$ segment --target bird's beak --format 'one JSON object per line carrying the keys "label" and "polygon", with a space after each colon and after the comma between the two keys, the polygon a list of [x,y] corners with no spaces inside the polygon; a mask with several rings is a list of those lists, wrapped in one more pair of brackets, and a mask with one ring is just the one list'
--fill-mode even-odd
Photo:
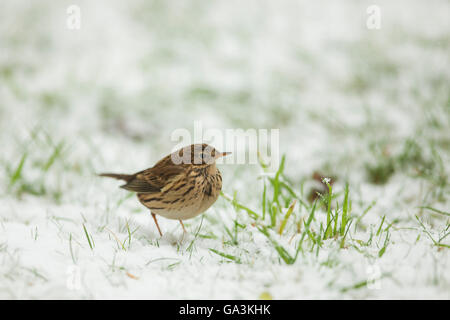
{"label": "bird's beak", "polygon": [[219,153],[217,157],[218,158],[226,156],[231,154],[231,152],[221,152],[223,153]]}

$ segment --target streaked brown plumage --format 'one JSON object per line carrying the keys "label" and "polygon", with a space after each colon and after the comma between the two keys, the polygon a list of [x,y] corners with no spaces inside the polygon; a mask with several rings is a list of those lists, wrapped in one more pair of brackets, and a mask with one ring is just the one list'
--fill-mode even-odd
{"label": "streaked brown plumage", "polygon": [[150,209],[153,218],[160,234],[162,236],[155,214],[171,219],[179,220],[184,230],[183,220],[192,218],[206,211],[217,199],[222,187],[222,178],[220,172],[216,167],[215,160],[230,153],[222,153],[207,144],[194,144],[180,149],[158,161],[153,167],[130,175],[124,174],[104,173],[99,175],[123,180],[127,183],[120,187],[130,191],[136,192],[139,200],[143,205]]}

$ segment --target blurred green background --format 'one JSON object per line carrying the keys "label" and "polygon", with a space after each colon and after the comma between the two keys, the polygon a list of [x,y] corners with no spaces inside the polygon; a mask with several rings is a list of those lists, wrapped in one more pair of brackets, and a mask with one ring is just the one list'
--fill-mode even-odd
{"label": "blurred green background", "polygon": [[[448,202],[448,186],[450,137],[449,1],[377,1],[381,11],[381,30],[369,30],[366,26],[368,1],[136,1],[60,1],[3,1],[0,16],[0,139],[3,149],[0,158],[6,191],[17,195],[30,194],[60,198],[71,193],[76,185],[89,183],[93,173],[104,170],[131,172],[146,168],[171,150],[170,132],[178,128],[193,129],[193,121],[202,121],[204,128],[280,128],[280,150],[287,155],[287,171],[296,184],[312,178],[314,171],[362,184],[384,185],[397,175],[401,180],[420,177],[428,191],[420,195],[420,201]],[[224,166],[226,183],[234,189],[242,188],[260,169],[256,166]],[[81,30],[67,29],[67,7],[74,4],[81,8]],[[14,176],[22,159],[24,168],[20,179]]]}

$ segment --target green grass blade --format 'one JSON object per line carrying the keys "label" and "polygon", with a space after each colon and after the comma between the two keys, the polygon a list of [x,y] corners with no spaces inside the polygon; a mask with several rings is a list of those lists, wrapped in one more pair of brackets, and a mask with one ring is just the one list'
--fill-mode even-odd
{"label": "green grass blade", "polygon": [[296,258],[291,256],[280,244],[271,237],[266,227],[261,227],[263,228],[258,228],[259,231],[268,238],[268,239],[274,247],[277,252],[286,264],[293,264],[296,260]]}
{"label": "green grass blade", "polygon": [[232,198],[228,195],[221,191],[220,195],[225,199],[231,203],[235,208],[236,209],[241,209],[245,211],[254,219],[258,219],[259,217],[259,215],[254,211],[245,206],[238,202],[237,201],[235,197]]}
{"label": "green grass blade", "polygon": [[295,256],[294,259],[297,259],[297,257],[300,251],[302,251],[303,242],[306,235],[309,235],[310,233],[309,229],[313,219],[314,219],[314,216],[317,202],[315,201],[312,207],[310,214],[306,223],[304,226],[305,228],[297,245],[297,251]]}
{"label": "green grass blade", "polygon": [[10,186],[14,185],[21,176],[22,170],[24,166],[27,157],[27,153],[24,153],[22,156],[18,166],[17,167],[12,175],[10,179]]}
{"label": "green grass blade", "polygon": [[278,234],[279,233],[281,235],[286,225],[287,221],[292,213],[296,203],[296,202],[295,198],[294,200],[290,206],[280,226]]}
{"label": "green grass blade", "polygon": [[348,220],[348,206],[349,208],[348,201],[349,189],[349,185],[347,182],[345,188],[345,193],[342,211],[341,225],[340,230],[340,235],[343,236],[345,232],[346,227]]}
{"label": "green grass blade", "polygon": [[240,259],[238,257],[228,254],[222,252],[211,248],[209,250],[214,253],[225,258],[233,261],[239,264],[241,263]]}
{"label": "green grass blade", "polygon": [[92,251],[93,249],[93,243],[91,241],[90,237],[86,228],[84,224],[83,222],[83,225],[82,223],[83,227],[88,243],[91,249]]}
{"label": "green grass blade", "polygon": [[439,210],[428,206],[421,206],[418,208],[426,209],[432,211],[436,213],[450,217],[450,213]]}
{"label": "green grass blade", "polygon": [[380,225],[376,233],[376,236],[379,236],[380,233],[386,217],[386,216],[385,214],[382,218]]}
{"label": "green grass blade", "polygon": [[49,169],[53,164],[58,157],[62,154],[62,150],[64,146],[64,141],[62,141],[55,146],[52,154],[44,165],[43,168],[44,172],[47,172]]}
{"label": "green grass blade", "polygon": [[264,179],[264,186],[262,198],[262,217],[263,221],[265,219],[266,211],[266,189],[267,189],[266,185],[266,181]]}

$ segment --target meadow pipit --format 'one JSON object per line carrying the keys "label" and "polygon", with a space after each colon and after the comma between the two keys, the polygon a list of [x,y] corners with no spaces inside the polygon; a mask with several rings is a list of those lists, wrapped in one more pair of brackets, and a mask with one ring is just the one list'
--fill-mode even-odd
{"label": "meadow pipit", "polygon": [[218,198],[222,185],[222,177],[214,162],[219,158],[229,154],[229,152],[220,152],[207,144],[193,144],[176,151],[160,160],[151,168],[132,174],[124,174],[104,173],[99,176],[116,178],[127,182],[120,188],[135,192],[140,202],[150,210],[160,235],[162,234],[156,218],[156,214],[166,218],[179,220],[186,233],[182,220],[193,218],[207,210]]}

